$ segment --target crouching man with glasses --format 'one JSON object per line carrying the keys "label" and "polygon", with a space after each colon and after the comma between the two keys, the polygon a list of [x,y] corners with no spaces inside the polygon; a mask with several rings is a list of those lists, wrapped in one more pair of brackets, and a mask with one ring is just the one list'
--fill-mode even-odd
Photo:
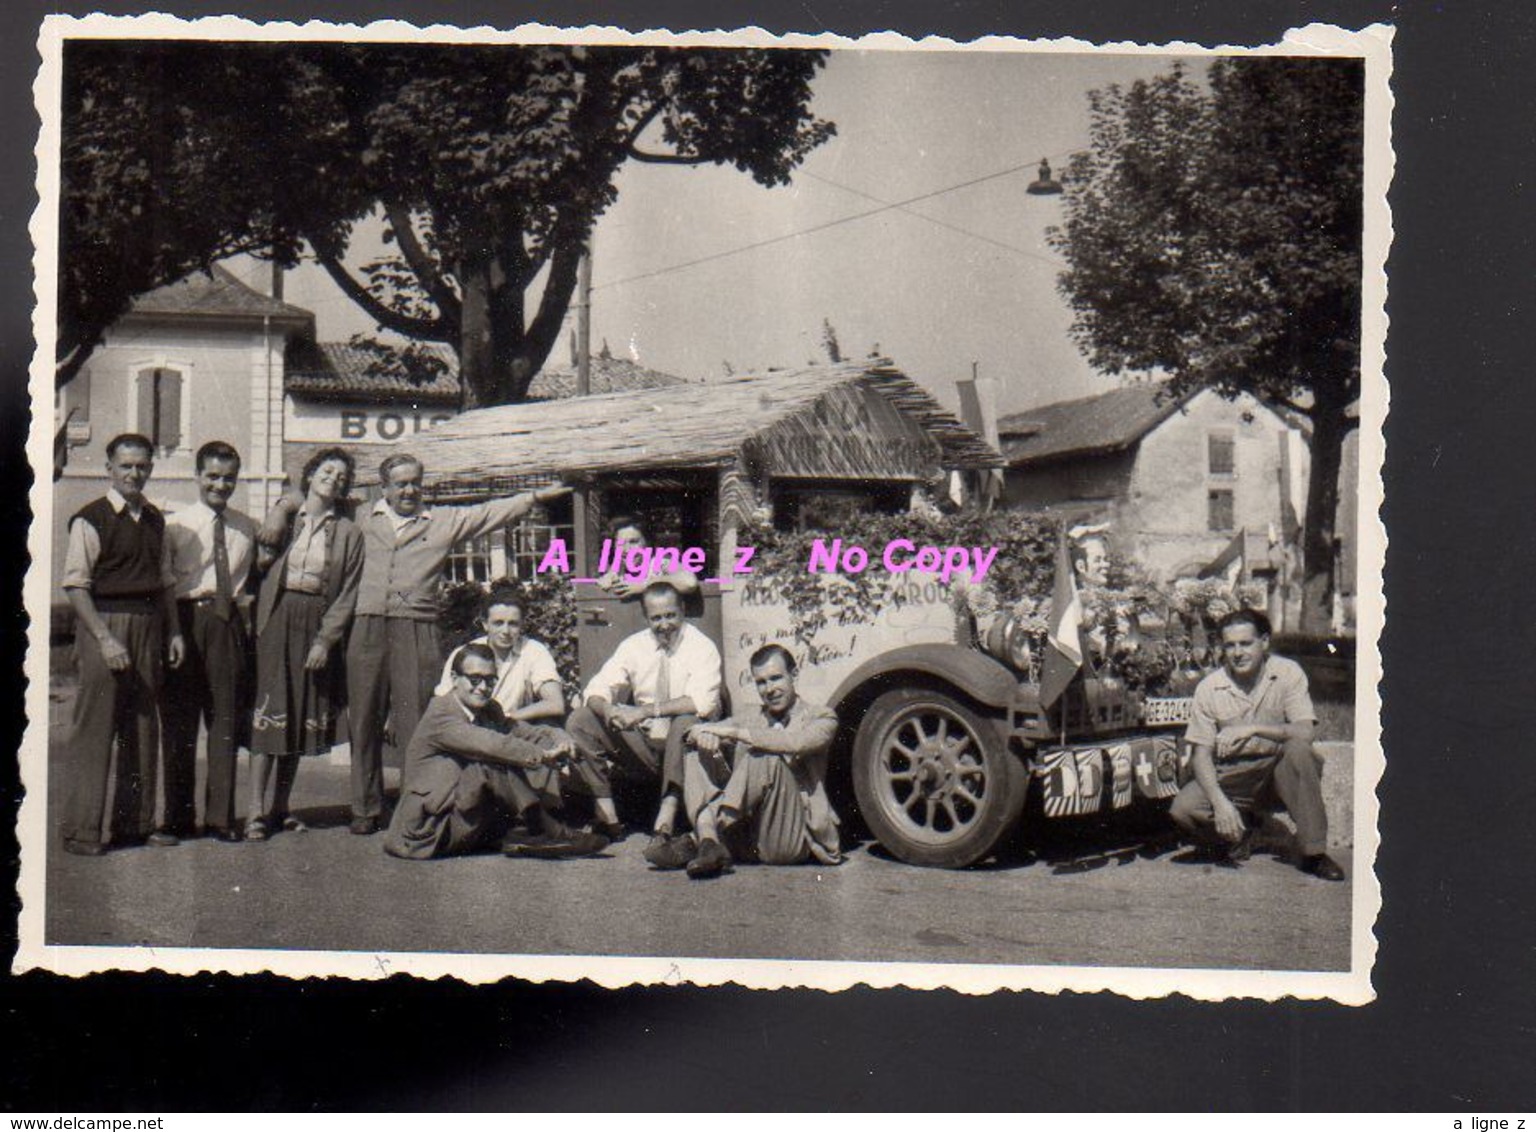
{"label": "crouching man with glasses", "polygon": [[500,848],[510,855],[560,858],[595,855],[607,847],[606,837],[568,828],[545,806],[525,775],[530,770],[559,765],[574,753],[568,739],[553,730],[508,720],[493,695],[498,675],[495,655],[487,645],[472,642],[457,653],[452,666],[452,690],[432,699],[412,737],[405,756],[401,794],[383,849],[392,856],[415,861]]}

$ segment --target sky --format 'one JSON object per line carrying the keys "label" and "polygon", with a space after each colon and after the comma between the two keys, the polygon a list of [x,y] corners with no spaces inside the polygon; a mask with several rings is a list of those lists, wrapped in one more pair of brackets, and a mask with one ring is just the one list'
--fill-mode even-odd
{"label": "sky", "polygon": [[[596,227],[593,258],[593,346],[690,380],[823,359],[822,320],[831,321],[845,356],[862,358],[875,348],[953,407],[956,382],[972,373],[997,379],[1001,413],[1111,389],[1124,380],[1094,372],[1067,335],[1072,315],[1055,284],[1063,264],[1046,242],[1047,227],[1063,220],[1062,198],[1026,194],[1040,158],[1049,157],[1057,172],[1088,139],[1088,90],[1166,72],[1170,56],[948,51],[835,51],[813,84],[813,113],[837,124],[837,136],[811,153],[788,186],[766,189],[735,169],[628,163],[618,176],[619,198]],[[340,340],[375,327],[315,265],[305,265],[288,274],[285,299],[314,311],[321,340]],[[247,260],[234,270],[255,285],[265,284],[266,265]],[[898,209],[854,216],[927,194],[937,194]],[[565,337],[550,363],[570,362]]]}

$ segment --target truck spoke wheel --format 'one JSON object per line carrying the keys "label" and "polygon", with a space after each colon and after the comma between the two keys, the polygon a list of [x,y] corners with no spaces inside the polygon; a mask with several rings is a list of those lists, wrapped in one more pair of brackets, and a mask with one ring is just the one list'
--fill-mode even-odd
{"label": "truck spoke wheel", "polygon": [[960,699],[939,691],[899,690],[878,697],[861,725],[855,743],[854,782],[862,813],[883,845],[901,859],[920,864],[959,867],[981,859],[1017,823],[1028,779],[1016,758],[1009,753],[996,727]]}

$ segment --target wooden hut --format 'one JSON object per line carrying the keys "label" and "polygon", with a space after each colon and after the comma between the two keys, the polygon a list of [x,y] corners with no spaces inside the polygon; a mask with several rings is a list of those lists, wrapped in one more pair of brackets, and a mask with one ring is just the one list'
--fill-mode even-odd
{"label": "wooden hut", "polygon": [[[469,502],[562,480],[574,487],[570,517],[573,574],[590,577],[611,516],[637,513],[645,518],[653,545],[700,546],[709,554],[708,576],[720,576],[734,560],[737,527],[766,507],[783,517],[820,493],[834,493],[892,511],[906,507],[915,486],[941,480],[948,470],[1000,467],[1002,457],[915,382],[886,362],[829,365],[727,377],[702,383],[490,408],[464,413],[409,441],[408,450],[422,460],[427,497],[436,502]],[[612,622],[612,638],[638,625],[638,620],[582,607],[583,653],[587,652],[587,626]],[[706,629],[719,634],[718,587],[706,585],[699,615]],[[578,603],[600,601],[592,586],[578,589]]]}

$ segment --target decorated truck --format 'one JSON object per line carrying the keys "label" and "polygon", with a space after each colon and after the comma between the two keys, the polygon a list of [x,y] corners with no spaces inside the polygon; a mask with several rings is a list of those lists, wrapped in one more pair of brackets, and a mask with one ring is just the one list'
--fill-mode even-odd
{"label": "decorated truck", "polygon": [[[1076,571],[1067,554],[1049,555],[1039,544],[1065,535],[1054,524],[1021,516],[974,517],[969,523],[909,513],[883,523],[853,520],[879,546],[882,530],[903,531],[877,551],[896,571],[864,583],[845,573],[811,573],[811,582],[793,572],[794,561],[850,541],[807,536],[782,543],[763,566],[777,571],[726,595],[727,672],[745,671],[745,657],[760,644],[776,639],[803,658],[801,691],[835,708],[843,725],[831,765],[845,771],[863,826],[891,854],[913,864],[958,868],[987,858],[1014,834],[1032,790],[1046,819],[1084,816],[1172,798],[1188,771],[1181,737],[1189,706],[1187,695],[1154,695],[1127,683],[1105,659],[1119,644],[1113,624],[1082,630]],[[963,529],[999,541],[998,558],[1016,569],[995,588],[968,567],[946,577],[945,548],[919,541]],[[1052,589],[1058,606],[1065,602],[1077,657],[1049,700],[1041,696],[1051,632],[1040,611],[1049,609]],[[933,545],[935,570],[899,569],[924,546]],[[1189,691],[1196,673],[1167,673],[1159,691]],[[996,602],[998,591],[1021,599]]]}
{"label": "decorated truck", "polygon": [[884,363],[810,367],[660,389],[468,412],[411,441],[432,499],[457,503],[558,481],[573,485],[573,494],[509,539],[483,571],[568,584],[574,616],[573,688],[644,622],[637,587],[626,595],[598,583],[613,566],[615,522],[639,523],[654,554],[636,569],[637,581],[656,566],[689,569],[702,580],[684,612],[721,647],[728,711],[750,710],[755,699],[747,658],[764,643],[780,642],[798,658],[800,695],[833,706],[842,722],[830,770],[846,822],[863,827],[895,857],[919,865],[962,868],[994,853],[1017,828],[1031,789],[1040,791],[1046,816],[1078,815],[1167,798],[1179,789],[1181,715],[1179,699],[1150,700],[1089,662],[1052,704],[1041,704],[1041,626],[1000,606],[995,595],[1050,594],[1059,528],[1050,521],[938,508],[952,475],[984,476],[1002,463],[998,453],[899,371]]}

